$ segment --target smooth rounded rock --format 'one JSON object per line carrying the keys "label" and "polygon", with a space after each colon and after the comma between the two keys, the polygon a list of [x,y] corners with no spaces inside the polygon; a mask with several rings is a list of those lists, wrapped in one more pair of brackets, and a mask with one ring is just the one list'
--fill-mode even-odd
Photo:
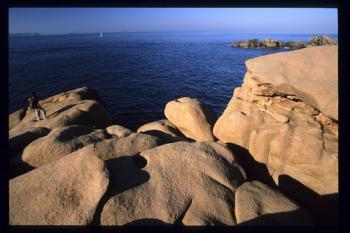
{"label": "smooth rounded rock", "polygon": [[187,97],[183,97],[178,99],[171,101],[167,103],[165,108],[164,113],[168,120],[172,123],[187,137],[192,139],[196,141],[214,141],[215,139],[212,132],[212,129],[217,119],[215,113],[207,106],[196,99]]}
{"label": "smooth rounded rock", "polygon": [[98,128],[104,128],[111,124],[111,117],[101,102],[97,94],[93,89],[85,88],[80,88],[53,96],[39,101],[40,105],[46,110],[46,120],[37,121],[35,111],[33,110],[27,109],[25,115],[19,118],[14,115],[20,114],[17,112],[10,114],[9,119],[11,127],[9,133],[11,134],[19,130],[25,130],[26,128],[39,127],[44,127],[50,129],[72,125],[96,126]]}
{"label": "smooth rounded rock", "polygon": [[312,225],[312,220],[311,218],[304,208],[301,207],[278,191],[258,181],[252,181],[250,182],[246,182],[237,189],[235,196],[235,214],[237,219],[237,223],[247,225]]}
{"label": "smooth rounded rock", "polygon": [[119,137],[124,137],[128,136],[133,133],[132,131],[120,125],[112,125],[108,127],[107,126],[106,130],[109,134],[118,136]]}
{"label": "smooth rounded rock", "polygon": [[165,119],[148,123],[147,123],[138,128],[137,132],[149,134],[158,137],[164,141],[165,142],[171,142],[182,141],[186,140],[184,135],[177,129],[175,125],[172,124],[169,120]]}
{"label": "smooth rounded rock", "polygon": [[60,128],[56,128],[50,132],[47,136],[40,138],[28,145],[24,150],[22,156],[22,160],[32,167],[38,167],[50,162],[61,158],[85,146],[101,141],[108,139],[108,134],[104,130],[100,129],[95,129],[89,126],[82,126],[74,125]]}
{"label": "smooth rounded rock", "polygon": [[156,147],[162,144],[161,140],[157,137],[141,133],[133,133],[126,137],[119,138],[115,138],[108,140],[103,141],[96,143],[92,147],[96,156],[104,160],[112,159],[120,156],[135,155],[143,151],[151,148]]}
{"label": "smooth rounded rock", "polygon": [[234,194],[236,190],[246,179],[245,172],[235,161],[234,155],[224,146],[213,142],[209,143],[199,142],[192,143],[188,142],[178,142],[167,144],[141,152],[139,158],[132,156],[122,156],[108,161],[107,167],[111,172],[112,187],[101,212],[100,225],[122,225],[141,221],[148,222],[147,219],[155,219],[159,222],[170,224],[197,225],[236,225],[236,220],[233,212],[234,200]]}
{"label": "smooth rounded rock", "polygon": [[105,168],[104,162],[92,154],[85,153],[84,148],[61,159],[45,165],[23,175],[17,177],[9,181],[9,225],[88,225],[92,220],[97,206],[101,198],[105,192],[109,183],[108,172]]}

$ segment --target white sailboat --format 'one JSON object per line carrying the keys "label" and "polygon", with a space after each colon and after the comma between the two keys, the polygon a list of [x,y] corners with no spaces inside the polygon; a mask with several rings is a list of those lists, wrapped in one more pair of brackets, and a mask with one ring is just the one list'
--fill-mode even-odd
{"label": "white sailboat", "polygon": [[100,34],[100,40],[103,36],[102,31]]}

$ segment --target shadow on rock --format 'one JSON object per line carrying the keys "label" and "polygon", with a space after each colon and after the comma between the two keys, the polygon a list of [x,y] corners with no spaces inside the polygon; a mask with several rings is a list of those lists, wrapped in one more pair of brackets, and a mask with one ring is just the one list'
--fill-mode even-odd
{"label": "shadow on rock", "polygon": [[49,118],[54,117],[67,110],[77,105],[75,104],[71,104],[67,105],[63,107],[55,112],[48,116],[46,117]]}
{"label": "shadow on rock", "polygon": [[238,145],[230,143],[227,143],[227,145],[232,152],[236,155],[237,162],[243,167],[247,174],[247,179],[250,180],[258,180],[272,187],[276,188],[276,185],[272,177],[269,173],[267,166],[265,164],[257,162],[254,158],[249,152],[248,150]]}
{"label": "shadow on rock", "polygon": [[249,152],[248,150],[238,145],[229,143],[228,147],[235,153],[237,161],[246,171],[248,180],[258,180],[280,191],[285,195],[296,202],[301,206],[307,209],[312,217],[315,224],[320,225],[336,225],[338,222],[338,193],[327,195],[320,195],[293,178],[287,175],[279,175],[278,187],[276,184],[270,174],[266,165],[262,163],[257,162]]}
{"label": "shadow on rock", "polygon": [[299,209],[291,211],[271,214],[265,214],[256,218],[238,224],[238,226],[266,226],[270,225],[272,226],[281,225],[285,226],[292,225],[296,226],[300,225],[312,225],[311,222],[312,222],[309,216],[303,209]]}
{"label": "shadow on rock", "polygon": [[109,172],[109,184],[106,192],[101,199],[96,209],[94,217],[91,223],[93,225],[100,225],[100,219],[103,208],[109,199],[118,194],[141,185],[149,180],[150,176],[146,171],[141,169],[147,165],[147,160],[143,157],[139,155],[132,156],[125,156],[112,159],[106,161],[106,166]]}
{"label": "shadow on rock", "polygon": [[159,219],[139,219],[134,221],[133,221],[126,224],[123,226],[129,226],[146,225],[159,225],[157,226],[161,225],[168,226],[166,225],[171,225],[173,224],[166,223]]}
{"label": "shadow on rock", "polygon": [[280,190],[293,200],[297,202],[302,206],[308,209],[313,218],[315,223],[319,225],[334,225],[338,224],[338,193],[336,193],[325,195],[320,195],[293,178],[288,175],[281,175],[278,177],[279,183],[278,181]]}
{"label": "shadow on rock", "polygon": [[32,142],[41,137],[43,137],[49,134],[50,133],[50,129],[43,127],[38,127],[27,131],[21,134],[9,138],[9,147],[10,159],[12,159],[16,157],[16,155],[20,154],[25,148],[27,146]]}
{"label": "shadow on rock", "polygon": [[21,157],[22,153],[19,154],[11,161],[9,169],[9,179],[11,179],[24,174],[36,168],[34,167],[29,165],[23,161]]}

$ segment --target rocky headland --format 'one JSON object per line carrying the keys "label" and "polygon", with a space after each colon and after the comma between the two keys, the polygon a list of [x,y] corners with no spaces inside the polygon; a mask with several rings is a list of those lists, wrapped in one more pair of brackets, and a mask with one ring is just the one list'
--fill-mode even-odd
{"label": "rocky headland", "polygon": [[280,48],[297,49],[306,48],[325,45],[335,45],[338,43],[330,37],[325,35],[321,35],[323,36],[316,36],[310,37],[308,42],[306,43],[302,41],[282,41],[270,38],[267,38],[262,41],[260,41],[257,39],[253,39],[237,41],[232,43],[232,47],[247,48],[268,48],[273,49]]}
{"label": "rocky headland", "polygon": [[95,91],[85,87],[56,95],[39,102],[47,111],[47,119],[37,122],[33,110],[19,110],[9,115],[10,176],[9,185],[9,225],[169,225],[295,225],[336,224],[338,185],[338,127],[337,54],[338,46],[332,45],[274,54],[246,60],[247,71],[242,86],[235,89],[232,98],[223,114],[218,117],[208,106],[194,98],[184,97],[171,101],[165,105],[164,114],[166,118],[140,126],[135,132],[120,125],[113,124],[109,114]]}

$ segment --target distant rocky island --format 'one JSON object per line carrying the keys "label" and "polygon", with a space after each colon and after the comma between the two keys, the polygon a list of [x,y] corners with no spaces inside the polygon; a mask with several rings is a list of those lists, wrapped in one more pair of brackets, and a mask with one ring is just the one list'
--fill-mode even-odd
{"label": "distant rocky island", "polygon": [[312,47],[326,45],[335,45],[338,43],[330,37],[328,36],[322,35],[324,36],[314,36],[309,38],[309,42],[306,43],[301,41],[286,41],[286,42],[274,39],[268,38],[267,37],[264,41],[260,41],[257,39],[243,40],[231,43],[233,47],[246,48],[281,48],[298,49]]}
{"label": "distant rocky island", "polygon": [[47,120],[37,121],[33,110],[21,109],[9,115],[9,158],[10,162],[9,199],[9,225],[179,225],[192,226],[215,225],[320,225],[337,224],[338,166],[338,45],[327,45],[273,54],[246,60],[247,71],[242,85],[234,90],[232,98],[221,116],[217,116],[206,104],[190,97],[183,97],[165,103],[164,114],[166,118],[140,126],[135,132],[120,125],[113,124],[110,116],[97,92],[92,89],[84,87],[58,94],[40,101],[47,113]]}

